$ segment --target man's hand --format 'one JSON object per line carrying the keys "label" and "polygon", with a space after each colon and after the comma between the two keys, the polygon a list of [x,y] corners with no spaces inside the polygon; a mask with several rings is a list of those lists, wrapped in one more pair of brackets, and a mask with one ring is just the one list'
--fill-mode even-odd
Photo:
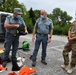
{"label": "man's hand", "polygon": [[32,36],[32,40],[34,43],[35,37],[35,36]]}
{"label": "man's hand", "polygon": [[16,24],[15,27],[18,28],[19,26],[19,24]]}
{"label": "man's hand", "polygon": [[48,38],[47,43],[50,43],[51,42],[51,38]]}
{"label": "man's hand", "polygon": [[68,41],[71,42],[75,40],[76,40],[75,38],[68,37]]}
{"label": "man's hand", "polygon": [[15,28],[19,28],[19,24],[4,24],[4,28],[9,28],[7,29]]}
{"label": "man's hand", "polygon": [[28,31],[26,29],[25,33],[28,34]]}

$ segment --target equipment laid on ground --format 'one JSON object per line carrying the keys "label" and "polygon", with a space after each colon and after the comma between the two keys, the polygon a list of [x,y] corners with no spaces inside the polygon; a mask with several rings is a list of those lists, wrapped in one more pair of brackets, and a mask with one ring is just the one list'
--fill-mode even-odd
{"label": "equipment laid on ground", "polygon": [[23,67],[19,70],[18,74],[16,74],[15,72],[11,72],[7,74],[9,75],[37,75],[34,73],[36,73],[36,69],[34,68],[28,67],[30,66],[27,66]]}
{"label": "equipment laid on ground", "polygon": [[7,70],[7,68],[2,66],[1,64],[0,66],[0,73]]}
{"label": "equipment laid on ground", "polygon": [[9,75],[18,75],[14,72],[10,72],[10,73],[7,74]]}
{"label": "equipment laid on ground", "polygon": [[[22,46],[22,47],[18,49],[23,49],[23,51],[22,50],[18,50],[17,55],[18,56],[17,59],[19,62],[17,62],[19,66],[22,66],[24,61],[25,61],[25,55],[30,56],[24,52],[24,51],[28,51],[29,49],[29,42],[25,41],[23,41]],[[23,55],[24,54],[23,58],[21,55]]]}
{"label": "equipment laid on ground", "polygon": [[[3,57],[4,51],[1,47],[0,50],[0,64],[4,63],[3,62],[3,59],[2,61]],[[11,62],[11,55],[9,53],[9,59],[8,57],[7,62]],[[11,51],[10,50],[10,52],[11,52]]]}
{"label": "equipment laid on ground", "polygon": [[23,51],[25,51],[29,50],[29,42],[25,41],[22,43],[22,47]]}
{"label": "equipment laid on ground", "polygon": [[23,57],[17,57],[17,63],[20,68],[21,65],[22,67],[25,60],[25,58]]}
{"label": "equipment laid on ground", "polygon": [[18,74],[19,75],[34,75],[36,71],[36,69],[34,68],[28,67],[30,66],[26,66],[22,68],[21,68]]}
{"label": "equipment laid on ground", "polygon": [[2,59],[4,51],[1,47],[0,50],[0,64],[2,64],[3,63]]}

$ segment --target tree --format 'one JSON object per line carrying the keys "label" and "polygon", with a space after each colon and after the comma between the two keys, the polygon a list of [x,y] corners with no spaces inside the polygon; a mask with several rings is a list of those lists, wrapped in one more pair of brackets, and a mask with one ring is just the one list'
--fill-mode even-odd
{"label": "tree", "polygon": [[7,12],[11,12],[12,13],[14,8],[18,7],[20,5],[18,1],[16,0],[7,0],[5,3],[5,11]]}
{"label": "tree", "polygon": [[29,14],[29,18],[33,19],[32,20],[33,26],[35,23],[35,16],[34,12],[32,8],[30,8],[29,12],[28,10]]}
{"label": "tree", "polygon": [[64,11],[61,15],[61,24],[62,26],[70,23],[70,21],[72,18],[72,17],[68,15],[66,11]]}
{"label": "tree", "polygon": [[21,5],[18,0],[1,0],[0,4],[1,6],[0,7],[0,11],[3,11],[13,13],[13,9],[17,7],[17,8],[21,8],[24,15],[25,11],[26,13],[26,9],[24,5],[24,4],[21,3]]}
{"label": "tree", "polygon": [[33,30],[33,25],[32,20],[29,16],[29,12],[27,11],[25,16],[24,14],[24,20],[27,26],[28,31],[30,34]]}
{"label": "tree", "polygon": [[73,18],[72,17],[68,15],[66,11],[62,11],[60,8],[57,8],[53,9],[51,16],[56,26],[57,25],[61,25],[62,26],[67,24],[71,22],[69,21]]}
{"label": "tree", "polygon": [[40,14],[40,10],[34,10],[35,17],[35,21],[38,17],[39,19]]}
{"label": "tree", "polygon": [[0,11],[4,11],[5,9],[5,0],[0,0]]}

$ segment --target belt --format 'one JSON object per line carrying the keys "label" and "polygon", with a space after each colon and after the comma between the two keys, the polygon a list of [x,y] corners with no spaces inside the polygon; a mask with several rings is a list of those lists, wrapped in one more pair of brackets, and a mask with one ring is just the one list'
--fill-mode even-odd
{"label": "belt", "polygon": [[13,33],[15,34],[8,32],[6,33],[10,35],[17,36],[19,34],[17,33]]}
{"label": "belt", "polygon": [[15,37],[17,34],[14,34]]}
{"label": "belt", "polygon": [[16,36],[20,33],[14,33],[16,34],[12,34],[15,36]]}
{"label": "belt", "polygon": [[49,34],[37,33],[38,34],[42,36],[47,36]]}

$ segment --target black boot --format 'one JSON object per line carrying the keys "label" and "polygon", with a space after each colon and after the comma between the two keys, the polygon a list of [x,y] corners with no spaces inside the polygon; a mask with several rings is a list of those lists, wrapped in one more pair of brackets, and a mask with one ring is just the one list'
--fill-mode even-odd
{"label": "black boot", "polygon": [[7,63],[7,61],[3,61],[2,66],[5,67],[6,67]]}
{"label": "black boot", "polygon": [[12,61],[12,71],[18,71],[22,68],[18,66],[17,61]]}

